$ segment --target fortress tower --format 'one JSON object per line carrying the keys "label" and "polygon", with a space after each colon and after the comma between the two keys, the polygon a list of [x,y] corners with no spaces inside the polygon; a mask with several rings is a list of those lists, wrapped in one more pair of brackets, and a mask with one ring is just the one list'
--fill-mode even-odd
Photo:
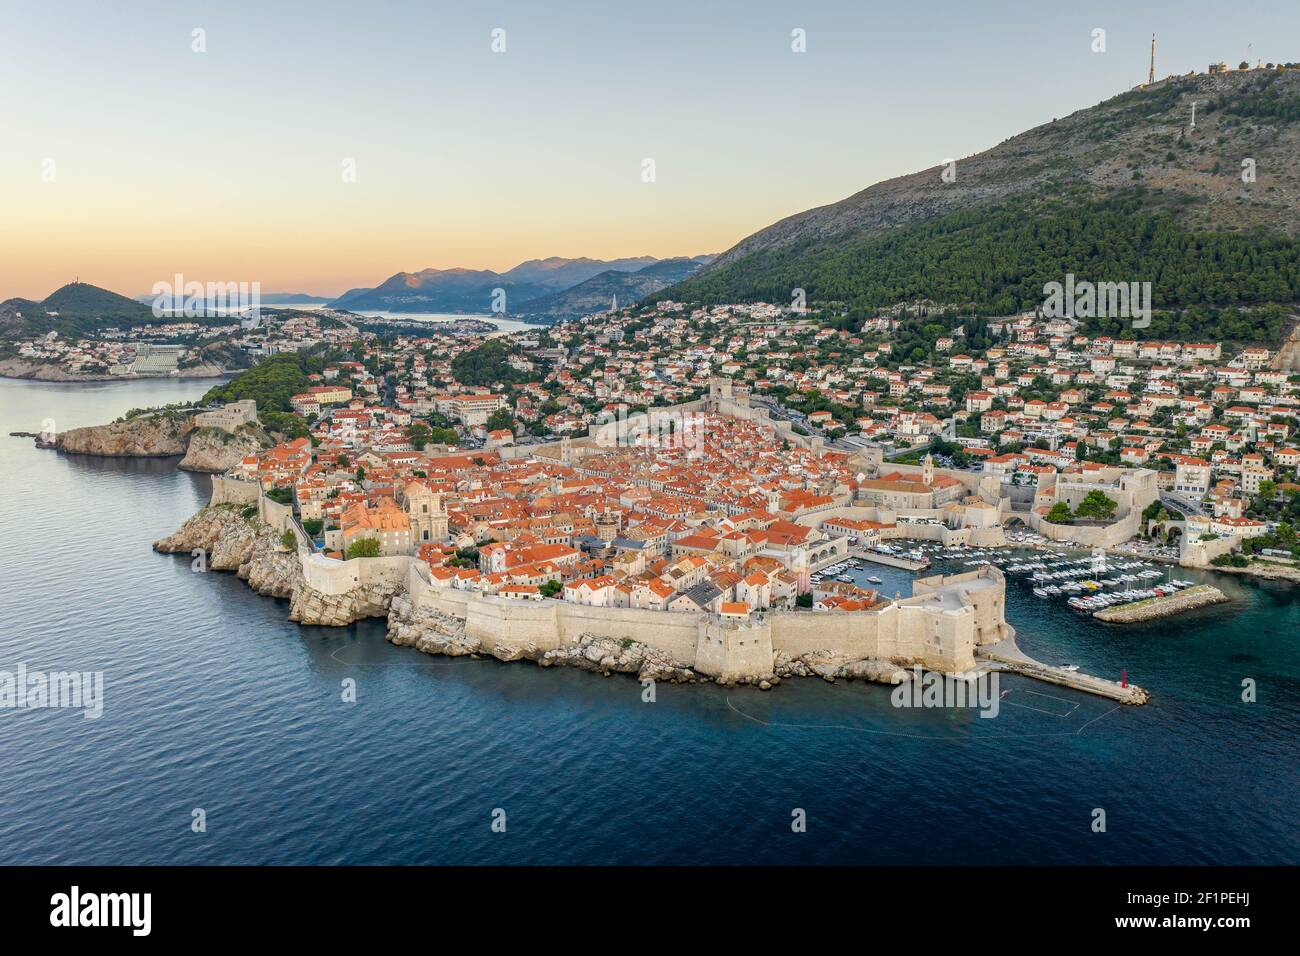
{"label": "fortress tower", "polygon": [[718,411],[720,402],[724,400],[728,402],[733,401],[732,378],[723,376],[711,376],[709,380],[709,389],[707,406],[712,411]]}

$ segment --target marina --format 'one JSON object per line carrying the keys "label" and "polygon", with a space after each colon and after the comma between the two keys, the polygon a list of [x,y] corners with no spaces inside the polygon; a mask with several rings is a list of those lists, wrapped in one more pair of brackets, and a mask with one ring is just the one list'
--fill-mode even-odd
{"label": "marina", "polygon": [[1036,606],[1044,610],[1031,616],[1059,619],[1064,613],[1094,619],[1101,625],[1173,616],[1231,598],[1197,580],[1204,572],[1187,571],[1127,552],[1088,552],[1060,547],[1029,534],[1010,535],[1008,547],[945,546],[937,542],[894,540],[880,551],[855,550],[850,557],[813,575],[814,587],[821,581],[851,582],[889,596],[909,593],[914,566],[947,575],[977,570],[984,565],[996,567],[1006,578],[1008,621],[1020,628],[1020,635],[977,649],[977,657],[991,668],[1127,704],[1145,704],[1152,691],[1128,682],[1123,672],[1100,677],[1074,661],[1053,664],[1038,660],[1021,650],[1016,640],[1036,648],[1042,636],[1037,626],[1025,625],[1026,611]]}

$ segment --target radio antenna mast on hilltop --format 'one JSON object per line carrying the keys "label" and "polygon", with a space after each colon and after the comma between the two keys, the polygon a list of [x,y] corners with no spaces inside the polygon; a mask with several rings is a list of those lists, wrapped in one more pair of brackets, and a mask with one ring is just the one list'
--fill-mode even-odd
{"label": "radio antenna mast on hilltop", "polygon": [[1156,38],[1154,32],[1152,36],[1150,62],[1148,85],[1155,83],[1154,65],[1154,61],[1156,45]]}

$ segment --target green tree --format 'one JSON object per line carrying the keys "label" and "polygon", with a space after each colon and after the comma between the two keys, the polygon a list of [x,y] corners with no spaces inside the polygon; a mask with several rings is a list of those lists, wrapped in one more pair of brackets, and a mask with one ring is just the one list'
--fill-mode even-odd
{"label": "green tree", "polygon": [[423,449],[425,445],[432,442],[432,430],[424,421],[414,420],[408,428],[406,433],[408,440],[416,450]]}
{"label": "green tree", "polygon": [[1069,522],[1074,516],[1069,507],[1065,502],[1057,502],[1050,511],[1047,517],[1048,521],[1055,524],[1061,524]]}
{"label": "green tree", "polygon": [[380,556],[380,544],[377,539],[368,537],[357,539],[348,547],[344,557],[347,561],[356,558],[371,558]]}
{"label": "green tree", "polygon": [[1076,516],[1081,519],[1106,520],[1112,518],[1117,508],[1117,503],[1099,490],[1093,490],[1087,494],[1076,510]]}
{"label": "green tree", "polygon": [[504,429],[514,432],[515,422],[512,412],[507,408],[501,408],[496,410],[490,415],[484,426],[490,431]]}
{"label": "green tree", "polygon": [[277,486],[266,492],[266,497],[271,500],[279,504],[285,505],[289,505],[293,503],[294,497],[293,491],[290,487]]}

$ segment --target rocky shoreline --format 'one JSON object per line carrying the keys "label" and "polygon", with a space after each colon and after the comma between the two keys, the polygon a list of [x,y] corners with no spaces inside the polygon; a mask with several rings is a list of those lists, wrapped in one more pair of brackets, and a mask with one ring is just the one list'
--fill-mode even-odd
{"label": "rocky shoreline", "polygon": [[1287,565],[1279,562],[1275,563],[1262,560],[1256,560],[1241,568],[1230,566],[1209,565],[1206,569],[1219,573],[1258,578],[1265,580],[1300,583],[1300,565]]}
{"label": "rocky shoreline", "polygon": [[153,416],[141,416],[104,425],[80,427],[57,433],[52,440],[37,439],[38,447],[52,448],[66,453],[108,457],[170,457],[184,455],[187,449],[189,436],[193,429],[192,420],[187,416],[162,414]]}
{"label": "rocky shoreline", "polygon": [[177,466],[182,470],[219,475],[238,465],[244,457],[271,447],[274,439],[257,424],[245,424],[234,432],[208,427],[196,427],[192,415],[162,413],[154,415],[143,415],[109,424],[74,428],[51,436],[31,433],[10,433],[17,437],[33,437],[38,447],[69,453],[103,457],[181,458]]}
{"label": "rocky shoreline", "polygon": [[192,555],[201,549],[206,555],[206,565],[209,570],[232,571],[258,594],[291,600],[304,584],[297,551],[283,548],[279,535],[256,515],[255,510],[234,505],[216,505],[205,508],[189,519],[174,534],[153,543],[153,549],[159,553]]}
{"label": "rocky shoreline", "polygon": [[387,639],[396,646],[409,646],[428,654],[490,656],[505,662],[527,659],[541,667],[568,666],[608,676],[617,673],[636,675],[637,679],[679,683],[717,683],[723,686],[752,685],[765,691],[792,677],[819,677],[831,683],[838,679],[855,679],[894,685],[910,679],[912,673],[892,661],[853,660],[821,651],[793,657],[778,652],[771,674],[723,681],[703,674],[654,647],[629,638],[617,639],[583,633],[575,644],[543,651],[531,642],[498,641],[489,648],[479,639],[466,635],[464,620],[430,608],[416,608],[404,594],[392,598],[388,619]]}
{"label": "rocky shoreline", "polygon": [[771,674],[730,680],[714,680],[657,648],[629,638],[617,639],[583,633],[576,643],[544,651],[531,642],[497,641],[491,646],[465,633],[465,620],[430,608],[416,607],[401,587],[361,586],[341,595],[325,595],[306,585],[297,550],[283,547],[280,533],[260,519],[255,505],[222,504],[205,507],[171,535],[152,544],[156,553],[189,555],[203,550],[209,570],[232,571],[258,594],[290,600],[289,619],[304,625],[341,627],[365,618],[386,618],[389,642],[435,655],[492,657],[503,662],[529,660],[541,667],[566,666],[608,675],[617,673],[635,675],[638,679],[688,684],[752,685],[766,691],[790,677],[819,677],[828,682],[846,678],[894,685],[911,679],[910,662],[849,659],[824,650],[793,657],[777,652]]}
{"label": "rocky shoreline", "polygon": [[212,364],[203,364],[180,370],[175,375],[167,374],[73,374],[52,363],[34,362],[19,358],[0,360],[0,377],[24,380],[69,384],[135,381],[173,378],[182,379],[195,379],[218,378],[229,375],[238,370],[228,370]]}
{"label": "rocky shoreline", "polygon": [[184,456],[177,467],[182,470],[212,474],[221,474],[238,465],[246,456],[258,453],[272,446],[274,440],[259,426],[251,423],[241,426],[234,434],[217,428],[201,427],[193,429],[189,436]]}

